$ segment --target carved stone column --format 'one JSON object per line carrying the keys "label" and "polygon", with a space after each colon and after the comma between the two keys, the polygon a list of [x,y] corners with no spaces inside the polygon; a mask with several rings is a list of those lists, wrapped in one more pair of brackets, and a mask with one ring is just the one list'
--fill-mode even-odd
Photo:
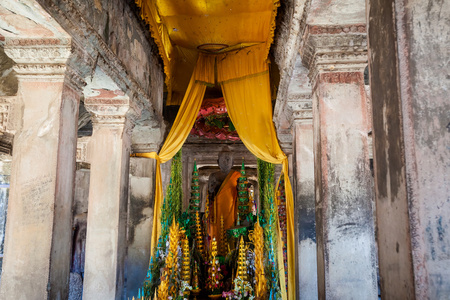
{"label": "carved stone column", "polygon": [[[124,280],[124,261],[126,249],[126,231],[128,188],[129,165],[131,126],[127,114],[129,110],[129,98],[119,90],[91,89],[85,95],[85,108],[93,114],[93,134],[90,141],[90,156],[91,164],[86,245],[85,268],[85,276],[83,292],[83,299],[122,299]],[[95,83],[103,83],[99,78]]]}
{"label": "carved stone column", "polygon": [[21,109],[13,116],[19,120],[15,125],[14,152],[12,163],[10,198],[8,211],[6,232],[5,255],[0,293],[1,299],[67,299],[71,248],[71,217],[75,164],[75,158],[78,106],[82,81],[72,70],[66,70],[66,62],[71,52],[70,39],[43,38],[39,39],[6,39],[4,52],[16,63],[14,67],[18,80],[18,92],[15,107]]}
{"label": "carved stone column", "polygon": [[309,68],[313,89],[314,136],[316,217],[318,274],[319,299],[377,299],[376,250],[374,232],[372,179],[369,164],[367,106],[363,74],[367,59],[365,25],[354,26],[308,26],[305,33],[302,54],[303,63]]}

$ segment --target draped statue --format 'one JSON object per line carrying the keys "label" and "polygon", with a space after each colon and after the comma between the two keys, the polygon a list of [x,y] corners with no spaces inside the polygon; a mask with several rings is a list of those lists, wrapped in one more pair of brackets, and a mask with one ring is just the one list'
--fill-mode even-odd
{"label": "draped statue", "polygon": [[237,208],[236,204],[237,192],[236,186],[240,173],[231,169],[233,168],[234,161],[232,152],[226,147],[219,153],[218,160],[220,171],[212,173],[209,177],[208,183],[209,201],[209,218],[208,235],[212,238],[218,239],[220,232],[220,226],[221,216],[224,220],[224,231],[234,225],[236,220],[236,212]]}

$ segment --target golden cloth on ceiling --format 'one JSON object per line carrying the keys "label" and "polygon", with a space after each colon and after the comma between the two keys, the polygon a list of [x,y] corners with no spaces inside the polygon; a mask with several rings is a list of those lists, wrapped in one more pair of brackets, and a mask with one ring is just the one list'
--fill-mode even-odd
{"label": "golden cloth on ceiling", "polygon": [[255,1],[229,0],[225,1],[221,0],[136,0],[136,4],[141,8],[141,17],[149,24],[152,34],[164,63],[165,80],[168,91],[167,105],[180,105],[187,87],[198,57],[198,52],[220,53],[253,45],[262,44],[266,45],[265,57],[266,57],[272,42],[277,9],[279,5],[279,0],[263,0]]}
{"label": "golden cloth on ceiling", "polygon": [[224,230],[227,230],[235,225],[237,209],[236,201],[237,197],[237,181],[240,176],[240,172],[232,170],[227,176],[223,182],[210,208],[210,215],[209,217],[210,221],[208,229],[208,233],[212,240],[215,236],[216,240],[219,240],[221,229],[221,216],[223,216],[224,222]]}

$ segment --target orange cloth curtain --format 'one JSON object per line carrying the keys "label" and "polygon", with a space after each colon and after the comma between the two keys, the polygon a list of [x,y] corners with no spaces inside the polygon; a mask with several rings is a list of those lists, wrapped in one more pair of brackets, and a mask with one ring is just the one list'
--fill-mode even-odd
{"label": "orange cloth curtain", "polygon": [[[243,142],[254,155],[266,161],[283,165],[286,186],[288,247],[289,299],[294,299],[295,284],[294,277],[294,241],[293,218],[293,197],[288,175],[288,164],[286,155],[280,150],[272,120],[267,55],[273,39],[277,9],[280,0],[243,1],[239,0],[189,0],[185,1],[171,0],[135,0],[141,12],[141,17],[150,25],[150,29],[164,63],[169,104],[177,104],[183,93],[186,90],[177,118],[159,154],[152,153],[138,155],[158,159],[157,167],[155,201],[155,214],[152,238],[152,247],[156,245],[160,230],[160,209],[163,197],[161,181],[160,164],[172,158],[181,147],[188,135],[194,122],[204,94],[206,85],[215,83],[214,70],[217,65],[217,79],[221,84],[229,114]],[[198,49],[217,51],[215,56],[202,54]],[[194,70],[187,89],[185,89],[189,74]],[[193,68],[198,54],[198,60],[195,68]],[[286,290],[282,297],[286,300]],[[284,272],[280,273],[280,277],[284,277]]]}

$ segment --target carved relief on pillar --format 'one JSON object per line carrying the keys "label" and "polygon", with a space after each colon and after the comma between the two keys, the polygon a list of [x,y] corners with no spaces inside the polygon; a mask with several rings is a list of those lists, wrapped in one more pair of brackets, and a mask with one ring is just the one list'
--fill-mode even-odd
{"label": "carved relief on pillar", "polygon": [[14,97],[0,97],[0,134],[6,132],[8,128],[8,123],[10,114],[11,100]]}
{"label": "carved relief on pillar", "polygon": [[125,125],[127,118],[127,114],[130,108],[129,103],[129,98],[120,91],[98,90],[100,96],[94,97],[87,97],[84,102],[86,108],[92,115],[92,119],[94,126],[99,124],[106,125]]}
{"label": "carved relief on pillar", "polygon": [[293,94],[289,95],[288,100],[288,104],[293,112],[293,116],[294,122],[299,120],[312,119],[313,115],[312,114],[312,96],[309,92],[308,94]]}
{"label": "carved relief on pillar", "polygon": [[11,96],[7,97],[3,96],[4,97],[0,97],[0,153],[5,153],[11,155],[12,151],[14,132],[12,129],[13,125],[11,121],[11,117],[14,113],[11,111],[13,110],[11,104],[14,100],[16,96]]}
{"label": "carved relief on pillar", "polygon": [[63,76],[66,70],[66,62],[70,55],[71,51],[71,43],[70,39],[64,39],[45,38],[33,39],[19,38],[17,39],[7,39],[4,43],[4,51],[16,64],[13,68],[19,76],[42,75],[55,76]]}
{"label": "carved relief on pillar", "polygon": [[[325,72],[329,73],[342,72],[362,72],[367,65],[367,41],[366,28],[365,24],[355,24],[351,25],[342,25],[326,26],[310,25],[306,26],[300,51],[303,63],[309,70],[309,75],[313,88],[317,78],[317,74]],[[329,80],[336,83],[343,80],[344,84],[348,81],[359,80],[358,76],[349,74],[347,75],[327,75],[322,79]]]}
{"label": "carved relief on pillar", "polygon": [[319,79],[321,82],[328,83],[344,83],[349,84],[353,83],[362,84],[364,79],[363,77],[363,73],[361,72],[338,72],[334,73],[330,72],[325,72],[327,73],[322,73],[319,75]]}
{"label": "carved relief on pillar", "polygon": [[89,150],[88,152],[89,147],[89,143],[91,139],[91,137],[82,137],[77,139],[76,159],[76,162],[86,163],[90,163]]}

